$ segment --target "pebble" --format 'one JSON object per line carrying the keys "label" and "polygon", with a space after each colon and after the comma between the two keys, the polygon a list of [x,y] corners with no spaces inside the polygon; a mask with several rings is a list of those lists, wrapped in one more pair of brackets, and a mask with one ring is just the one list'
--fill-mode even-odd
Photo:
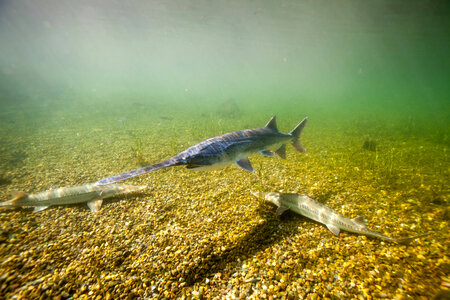
{"label": "pebble", "polygon": [[[276,217],[274,207],[251,196],[250,190],[259,188],[258,175],[233,167],[211,172],[195,172],[182,168],[161,170],[130,179],[127,184],[146,184],[150,187],[143,193],[104,201],[100,211],[94,215],[83,205],[53,207],[35,214],[27,210],[0,210],[0,294],[6,298],[34,299],[43,295],[47,298],[116,299],[128,297],[145,298],[270,298],[366,298],[375,295],[381,298],[406,298],[410,295],[424,299],[432,297],[449,286],[446,271],[450,265],[447,252],[449,239],[448,220],[441,205],[419,202],[439,189],[442,180],[428,163],[440,155],[436,145],[421,151],[421,164],[398,161],[399,170],[412,175],[412,168],[427,176],[424,189],[414,185],[415,178],[400,178],[404,183],[393,188],[371,167],[370,153],[359,151],[359,147],[340,150],[333,135],[314,140],[306,134],[304,142],[309,151],[305,156],[288,149],[287,160],[269,159],[256,155],[250,157],[254,168],[261,171],[264,190],[293,192],[306,194],[348,216],[368,215],[369,226],[394,237],[431,231],[436,234],[412,242],[408,247],[343,232],[337,238],[323,226],[291,213],[281,218]],[[48,132],[32,138],[21,137],[23,144],[33,144],[24,166],[8,171],[17,179],[8,185],[0,185],[1,195],[11,190],[39,191],[55,186],[80,184],[137,167],[129,151],[129,139],[122,130],[105,128],[102,132],[85,131],[75,142],[66,138],[66,132]],[[182,131],[183,139],[168,135],[161,143],[149,142],[142,153],[152,161],[164,158],[203,137],[210,137],[217,133],[207,129],[203,132]],[[133,130],[146,141],[161,141],[160,137],[149,130],[154,125],[150,120],[148,125]],[[396,147],[404,147],[404,159],[417,157],[416,143]],[[108,149],[97,150],[103,136],[114,140]],[[157,129],[173,133],[173,125],[162,125]],[[11,148],[19,149],[22,144],[12,141]],[[70,158],[75,156],[84,158],[74,162]],[[403,206],[405,199],[414,199]],[[442,202],[449,203],[444,194]]]}

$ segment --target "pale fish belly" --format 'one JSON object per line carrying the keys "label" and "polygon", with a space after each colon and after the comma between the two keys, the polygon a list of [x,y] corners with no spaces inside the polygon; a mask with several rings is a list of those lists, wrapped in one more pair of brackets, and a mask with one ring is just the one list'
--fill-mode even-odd
{"label": "pale fish belly", "polygon": [[243,158],[245,158],[257,152],[258,151],[244,151],[246,152],[241,152],[234,156],[230,157],[230,155],[225,155],[221,156],[219,160],[216,162],[212,163],[212,164],[194,168],[191,170],[201,170],[199,171],[208,170],[217,170],[222,169],[234,163]]}
{"label": "pale fish belly", "polygon": [[213,170],[218,170],[226,167],[235,162],[232,161],[228,161],[224,162],[220,162],[209,165],[204,165],[206,166],[197,167],[190,170],[192,170],[196,171]]}

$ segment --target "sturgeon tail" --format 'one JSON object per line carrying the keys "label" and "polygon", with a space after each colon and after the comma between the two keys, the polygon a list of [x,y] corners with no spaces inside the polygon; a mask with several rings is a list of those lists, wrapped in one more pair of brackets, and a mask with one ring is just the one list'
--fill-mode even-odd
{"label": "sturgeon tail", "polygon": [[423,234],[415,236],[414,236],[403,238],[392,238],[393,241],[398,243],[399,244],[406,245],[410,243],[412,241],[418,238],[419,238],[430,235],[430,233],[425,233],[427,234]]}
{"label": "sturgeon tail", "polygon": [[13,207],[13,203],[11,202],[14,200],[7,200],[9,201],[5,201],[0,203],[0,207]]}
{"label": "sturgeon tail", "polygon": [[307,116],[289,133],[292,137],[293,135],[292,146],[298,151],[304,153],[306,153],[306,149],[302,146],[299,139],[302,132],[308,120]]}
{"label": "sturgeon tail", "polygon": [[177,159],[173,157],[162,162],[141,168],[115,175],[102,179],[94,183],[97,185],[105,185],[110,184],[143,174],[160,169],[172,166],[178,165],[180,164],[178,160]]}
{"label": "sturgeon tail", "polygon": [[378,238],[390,241],[402,245],[406,245],[416,239],[430,235],[430,233],[421,234],[419,235],[401,238],[396,238],[392,237],[379,233],[380,232],[370,230],[366,228],[367,229],[363,231],[358,234],[363,234],[369,236]]}
{"label": "sturgeon tail", "polygon": [[17,207],[17,203],[15,206],[15,203],[19,201],[21,199],[26,197],[27,195],[26,193],[18,191],[11,192],[13,199],[6,201],[0,203],[0,207]]}

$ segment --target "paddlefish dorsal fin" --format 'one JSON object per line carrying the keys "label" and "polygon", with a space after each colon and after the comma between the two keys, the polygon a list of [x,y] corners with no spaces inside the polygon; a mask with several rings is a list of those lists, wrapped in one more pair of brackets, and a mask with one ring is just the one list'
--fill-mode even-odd
{"label": "paddlefish dorsal fin", "polygon": [[278,131],[277,125],[276,122],[276,116],[273,116],[268,122],[265,126],[266,127],[276,131]]}

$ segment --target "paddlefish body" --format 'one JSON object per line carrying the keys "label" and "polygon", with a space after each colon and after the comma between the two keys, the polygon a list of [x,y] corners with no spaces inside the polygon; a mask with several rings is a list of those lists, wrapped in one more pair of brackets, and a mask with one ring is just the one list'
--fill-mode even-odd
{"label": "paddlefish body", "polygon": [[241,168],[247,171],[253,172],[254,170],[248,158],[249,155],[259,152],[261,154],[267,156],[278,156],[285,159],[286,155],[286,143],[290,142],[295,149],[300,152],[306,152],[306,150],[301,144],[299,139],[302,131],[307,122],[307,118],[303,119],[291,132],[286,134],[278,131],[276,123],[276,118],[272,117],[266,125],[262,128],[241,130],[210,138],[190,147],[176,155],[162,162],[99,180],[96,184],[101,185],[110,184],[149,172],[168,167],[177,166],[185,166],[190,169],[205,170],[210,170],[222,168],[234,163]]}

